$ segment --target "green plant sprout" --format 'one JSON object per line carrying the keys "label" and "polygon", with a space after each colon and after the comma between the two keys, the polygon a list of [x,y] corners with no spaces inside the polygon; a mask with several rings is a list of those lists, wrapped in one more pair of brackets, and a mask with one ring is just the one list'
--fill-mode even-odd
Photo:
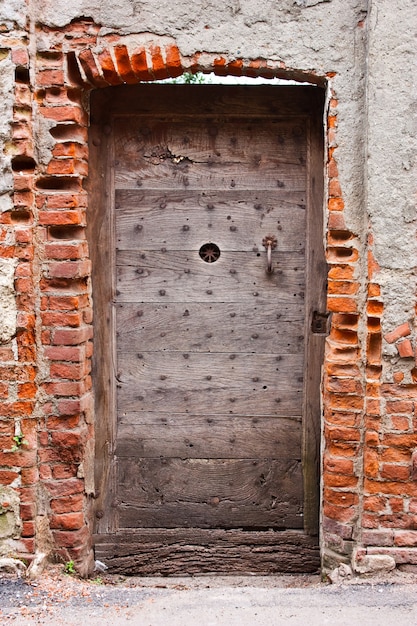
{"label": "green plant sprout", "polygon": [[20,434],[16,434],[13,438],[14,444],[11,449],[12,452],[16,452],[20,449],[22,445],[27,445],[28,443],[26,439],[24,437],[23,433],[18,433]]}
{"label": "green plant sprout", "polygon": [[64,567],[64,572],[69,575],[73,575],[76,574],[75,565],[74,561],[72,560],[71,560],[67,562]]}

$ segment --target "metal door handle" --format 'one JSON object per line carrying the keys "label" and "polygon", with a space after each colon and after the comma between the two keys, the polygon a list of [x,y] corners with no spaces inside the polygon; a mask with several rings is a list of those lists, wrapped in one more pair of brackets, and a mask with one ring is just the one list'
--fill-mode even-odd
{"label": "metal door handle", "polygon": [[263,238],[262,243],[265,248],[267,252],[267,268],[266,270],[268,274],[273,273],[272,262],[272,252],[277,246],[277,238],[273,235],[268,235]]}

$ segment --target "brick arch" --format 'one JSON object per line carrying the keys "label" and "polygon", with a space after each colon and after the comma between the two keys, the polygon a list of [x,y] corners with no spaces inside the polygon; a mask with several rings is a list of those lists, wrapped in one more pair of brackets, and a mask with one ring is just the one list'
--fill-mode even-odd
{"label": "brick arch", "polygon": [[195,72],[213,73],[219,76],[242,76],[254,78],[259,77],[268,79],[279,78],[308,82],[325,86],[327,77],[319,76],[315,73],[287,68],[283,62],[258,59],[229,58],[222,55],[212,55],[205,53],[198,53],[191,57],[183,56],[175,43],[158,42],[154,41],[139,45],[123,40],[69,52],[69,63],[78,79],[82,83],[97,88],[123,84],[133,84],[177,77],[186,72],[197,73]]}
{"label": "brick arch", "polygon": [[[41,308],[38,326],[41,370],[38,410],[42,415],[38,430],[39,479],[49,497],[49,524],[57,553],[65,560],[73,559],[81,572],[88,572],[92,566],[91,535],[91,502],[95,495],[92,474],[93,438],[93,404],[90,371],[93,326],[90,278],[91,271],[85,228],[88,217],[88,194],[84,185],[88,172],[88,115],[84,105],[84,94],[92,89],[179,76],[187,71],[239,76],[294,79],[328,87],[330,97],[327,115],[327,258],[329,266],[328,310],[334,313],[326,353],[324,384],[324,495],[323,508],[325,533],[350,540],[359,514],[359,484],[356,473],[360,452],[356,441],[358,422],[364,409],[359,372],[355,364],[359,351],[359,310],[356,271],[359,255],[355,237],[344,222],[344,204],[337,169],[337,98],[332,86],[334,73],[323,76],[287,67],[282,62],[262,59],[235,59],[225,55],[201,53],[190,57],[183,56],[174,42],[165,38],[142,41],[111,35],[98,40],[99,27],[89,22],[78,22],[60,31],[53,31],[54,45],[50,50],[38,54],[35,71],[35,89],[41,133],[36,140],[45,147],[39,151],[36,168],[28,174],[28,189],[34,190],[35,218],[39,244],[38,259],[40,269],[38,291]],[[379,323],[375,312],[373,367],[378,368]],[[26,538],[28,554],[36,550],[36,531]],[[24,520],[27,528],[34,528],[35,511]],[[378,300],[376,287],[372,295]]]}

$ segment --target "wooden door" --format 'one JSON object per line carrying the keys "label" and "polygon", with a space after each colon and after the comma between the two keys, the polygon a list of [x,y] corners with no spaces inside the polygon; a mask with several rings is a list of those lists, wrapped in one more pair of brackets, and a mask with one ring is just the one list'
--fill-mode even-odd
{"label": "wooden door", "polygon": [[96,426],[97,434],[97,556],[118,571],[145,573],[176,573],[210,571],[307,571],[318,567],[317,516],[318,507],[319,387],[324,328],[316,328],[323,311],[325,271],[321,228],[323,155],[320,118],[322,94],[318,88],[237,88],[167,85],[105,90],[93,102],[91,191],[93,204],[90,231],[94,269]]}

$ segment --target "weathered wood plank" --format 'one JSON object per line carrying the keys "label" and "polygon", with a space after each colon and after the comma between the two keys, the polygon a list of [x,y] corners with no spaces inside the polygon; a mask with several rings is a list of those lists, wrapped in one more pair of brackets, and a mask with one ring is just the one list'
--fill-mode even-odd
{"label": "weathered wood plank", "polygon": [[163,192],[140,190],[120,190],[116,192],[115,201],[116,206],[115,215],[116,247],[120,250],[144,250],[159,249],[164,246],[171,250],[198,250],[205,241],[215,241],[223,251],[252,250],[257,247],[263,253],[262,239],[267,234],[275,234],[278,241],[278,250],[282,252],[299,251],[305,247],[305,194],[285,193],[286,202],[281,199],[284,194],[278,192],[245,192],[199,193],[191,191],[171,191]]}
{"label": "weathered wood plank", "polygon": [[279,531],[268,530],[260,531],[189,529],[149,529],[122,531],[112,535],[98,535],[94,537],[96,558],[106,563],[111,573],[151,575],[175,575],[207,573],[240,574],[254,573],[261,574],[318,572],[320,565],[318,538],[306,535],[302,532],[285,530]]}
{"label": "weathered wood plank", "polygon": [[167,162],[176,165],[209,164],[213,166],[217,164],[241,163],[250,165],[251,170],[259,170],[271,163],[299,164],[302,155],[304,165],[307,150],[306,131],[306,124],[304,120],[296,119],[291,120],[254,118],[244,121],[230,117],[187,119],[151,115],[147,118],[132,116],[128,118],[115,116],[115,169],[123,163],[128,163],[130,169],[138,169],[138,158],[143,160],[145,166],[158,166]]}
{"label": "weathered wood plank", "polygon": [[215,263],[207,263],[202,260],[197,252],[163,251],[118,251],[116,259],[116,293],[118,302],[243,302],[251,308],[259,306],[259,300],[271,301],[271,297],[280,305],[300,304],[304,300],[305,288],[302,255],[297,253],[287,254],[279,251],[273,253],[273,274],[266,274],[266,253],[242,252],[224,252]]}
{"label": "weathered wood plank", "polygon": [[101,89],[94,94],[97,105],[92,110],[92,119],[94,123],[106,121],[107,115],[122,115],[130,117],[132,115],[163,115],[169,118],[179,117],[183,119],[213,116],[226,116],[234,118],[267,117],[279,116],[283,119],[309,118],[318,106],[322,106],[323,90],[314,86],[304,86],[242,85],[230,87],[223,85],[192,85],[146,84],[142,83],[134,86],[126,85]]}
{"label": "weathered wood plank", "polygon": [[120,458],[118,462],[118,478],[119,518],[121,527],[154,527],[171,528],[175,527],[228,528],[240,527],[279,528],[302,528],[302,481],[300,461],[292,459],[279,460],[193,459],[184,460],[175,458],[149,459]]}
{"label": "weathered wood plank", "polygon": [[186,122],[152,116],[147,122],[142,118],[115,118],[115,184],[118,188],[143,186],[149,189],[172,188],[257,189],[262,178],[261,188],[275,189],[283,185],[288,189],[301,191],[305,189],[306,181],[305,167],[307,146],[305,124],[297,120],[290,122],[271,120],[268,124],[262,119],[252,119],[244,123],[226,118],[215,120],[190,120]]}
{"label": "weathered wood plank", "polygon": [[185,166],[163,164],[156,171],[152,171],[158,166],[151,168],[140,167],[135,171],[127,166],[123,170],[121,166],[115,171],[115,184],[118,189],[128,189],[142,187],[155,190],[178,189],[189,189],[228,190],[232,188],[243,190],[256,188],[269,189],[274,189],[284,183],[287,189],[298,192],[305,191],[305,167],[302,163],[298,165],[290,164],[270,164],[269,168],[262,174],[262,187],[260,187],[259,176],[250,176],[250,168],[244,168],[237,164],[231,163],[227,166],[219,165],[215,167],[202,164],[194,164],[192,168],[185,169]]}
{"label": "weathered wood plank", "polygon": [[166,416],[145,412],[141,413],[129,413],[119,420],[115,455],[119,457],[157,458],[162,457],[236,459],[271,458],[282,458],[300,459],[301,433],[301,417],[286,418],[252,417],[222,415],[208,415],[170,414]]}
{"label": "weathered wood plank", "polygon": [[302,341],[300,341],[300,353],[276,356],[267,354],[181,353],[176,352],[134,353],[118,353],[118,415],[129,412],[146,411],[207,414],[223,414],[296,416],[301,414],[303,357]]}
{"label": "weathered wood plank", "polygon": [[[306,254],[307,283],[315,286],[307,290],[305,325],[306,323],[306,354],[304,384],[303,424],[304,428],[302,449],[304,482],[304,494],[305,532],[318,535],[319,527],[321,414],[322,410],[320,390],[322,381],[321,368],[314,364],[322,364],[324,359],[326,333],[316,335],[312,331],[312,323],[315,312],[325,314],[327,310],[327,269],[323,239],[323,190],[324,186],[323,155],[325,150],[323,127],[320,117],[317,113],[311,117],[308,138],[308,160],[310,164],[308,198],[308,214],[306,238],[308,243]],[[323,92],[317,96],[325,97]],[[323,107],[324,101],[318,106]]]}
{"label": "weathered wood plank", "polygon": [[191,302],[186,304],[173,302],[165,304],[151,303],[124,303],[116,305],[116,324],[118,336],[118,349],[122,355],[126,352],[141,351],[175,350],[199,352],[203,351],[222,352],[251,352],[255,344],[252,336],[256,335],[256,350],[264,353],[280,353],[288,351],[288,343],[296,339],[296,345],[300,345],[298,338],[303,335],[304,330],[302,305],[280,305],[278,308],[277,303],[265,303],[260,307],[249,308],[237,303],[219,303],[213,304]]}

